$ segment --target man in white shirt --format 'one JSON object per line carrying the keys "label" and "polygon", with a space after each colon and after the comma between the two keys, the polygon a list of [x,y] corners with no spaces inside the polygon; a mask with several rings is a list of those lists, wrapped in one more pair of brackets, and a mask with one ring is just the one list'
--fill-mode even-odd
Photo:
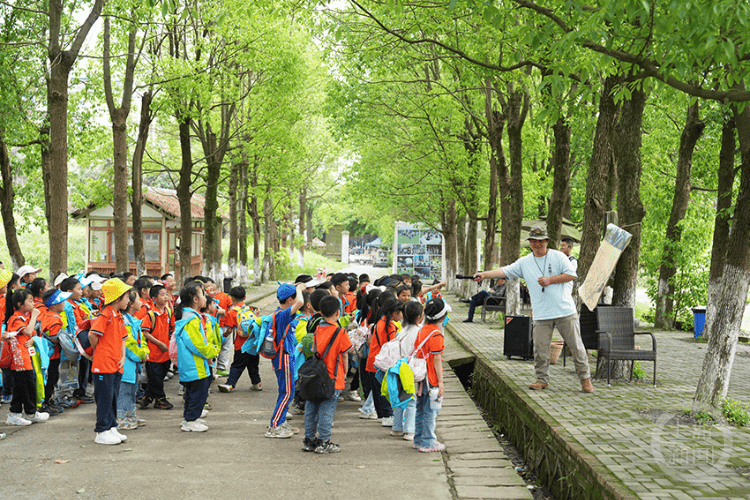
{"label": "man in white shirt", "polygon": [[534,324],[533,330],[535,369],[537,381],[529,386],[531,390],[548,389],[549,383],[550,345],[553,331],[556,326],[570,349],[583,392],[589,393],[593,392],[587,355],[580,336],[580,328],[577,310],[567,283],[572,282],[577,276],[575,267],[564,253],[547,248],[549,241],[545,228],[534,227],[530,230],[528,238],[532,253],[507,266],[494,270],[477,273],[474,277],[475,281],[491,278],[521,278],[525,280],[531,298]]}

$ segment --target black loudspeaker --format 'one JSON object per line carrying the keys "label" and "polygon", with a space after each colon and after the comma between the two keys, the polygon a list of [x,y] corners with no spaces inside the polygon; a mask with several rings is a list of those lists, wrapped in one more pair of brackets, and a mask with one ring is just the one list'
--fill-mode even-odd
{"label": "black loudspeaker", "polygon": [[506,316],[506,320],[504,336],[504,350],[503,354],[509,359],[513,356],[520,357],[525,360],[533,358],[533,322],[531,317],[527,316]]}

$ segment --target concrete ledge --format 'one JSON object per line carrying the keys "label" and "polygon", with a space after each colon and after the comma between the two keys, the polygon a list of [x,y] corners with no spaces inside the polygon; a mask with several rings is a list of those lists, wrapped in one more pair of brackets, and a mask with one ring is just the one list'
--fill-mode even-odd
{"label": "concrete ledge", "polygon": [[506,433],[511,441],[525,457],[528,464],[535,469],[544,484],[558,500],[622,500],[636,498],[628,487],[623,484],[595,457],[589,453],[567,432],[554,424],[554,420],[513,381],[492,366],[485,357],[468,342],[449,324],[447,329],[456,341],[475,356],[475,364],[472,380],[472,390],[479,404]]}

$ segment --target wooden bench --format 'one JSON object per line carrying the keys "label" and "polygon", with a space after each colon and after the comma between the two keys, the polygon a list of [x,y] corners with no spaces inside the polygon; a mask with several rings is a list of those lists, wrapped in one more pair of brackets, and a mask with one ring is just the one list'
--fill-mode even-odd
{"label": "wooden bench", "polygon": [[[634,332],[634,312],[632,308],[622,307],[606,307],[597,309],[598,331],[597,370],[605,358],[607,363],[607,382],[610,387],[611,365],[612,361],[631,361],[630,380],[632,381],[634,361],[638,360],[647,361],[652,361],[654,365],[653,385],[656,386],[656,373],[657,351],[656,340],[653,334],[649,332]],[[652,340],[652,350],[635,350],[635,335],[650,335]]]}
{"label": "wooden bench", "polygon": [[506,311],[506,298],[502,296],[490,294],[484,300],[482,306],[481,317],[482,323],[486,323],[486,315],[487,311],[496,312],[502,312],[504,315]]}

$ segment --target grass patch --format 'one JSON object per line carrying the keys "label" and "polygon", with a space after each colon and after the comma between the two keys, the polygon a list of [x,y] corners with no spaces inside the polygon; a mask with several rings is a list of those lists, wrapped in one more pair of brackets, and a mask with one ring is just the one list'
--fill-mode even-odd
{"label": "grass patch", "polygon": [[748,414],[748,405],[739,401],[727,399],[722,402],[721,407],[722,414],[731,425],[738,427],[746,427],[750,422],[750,414]]}

